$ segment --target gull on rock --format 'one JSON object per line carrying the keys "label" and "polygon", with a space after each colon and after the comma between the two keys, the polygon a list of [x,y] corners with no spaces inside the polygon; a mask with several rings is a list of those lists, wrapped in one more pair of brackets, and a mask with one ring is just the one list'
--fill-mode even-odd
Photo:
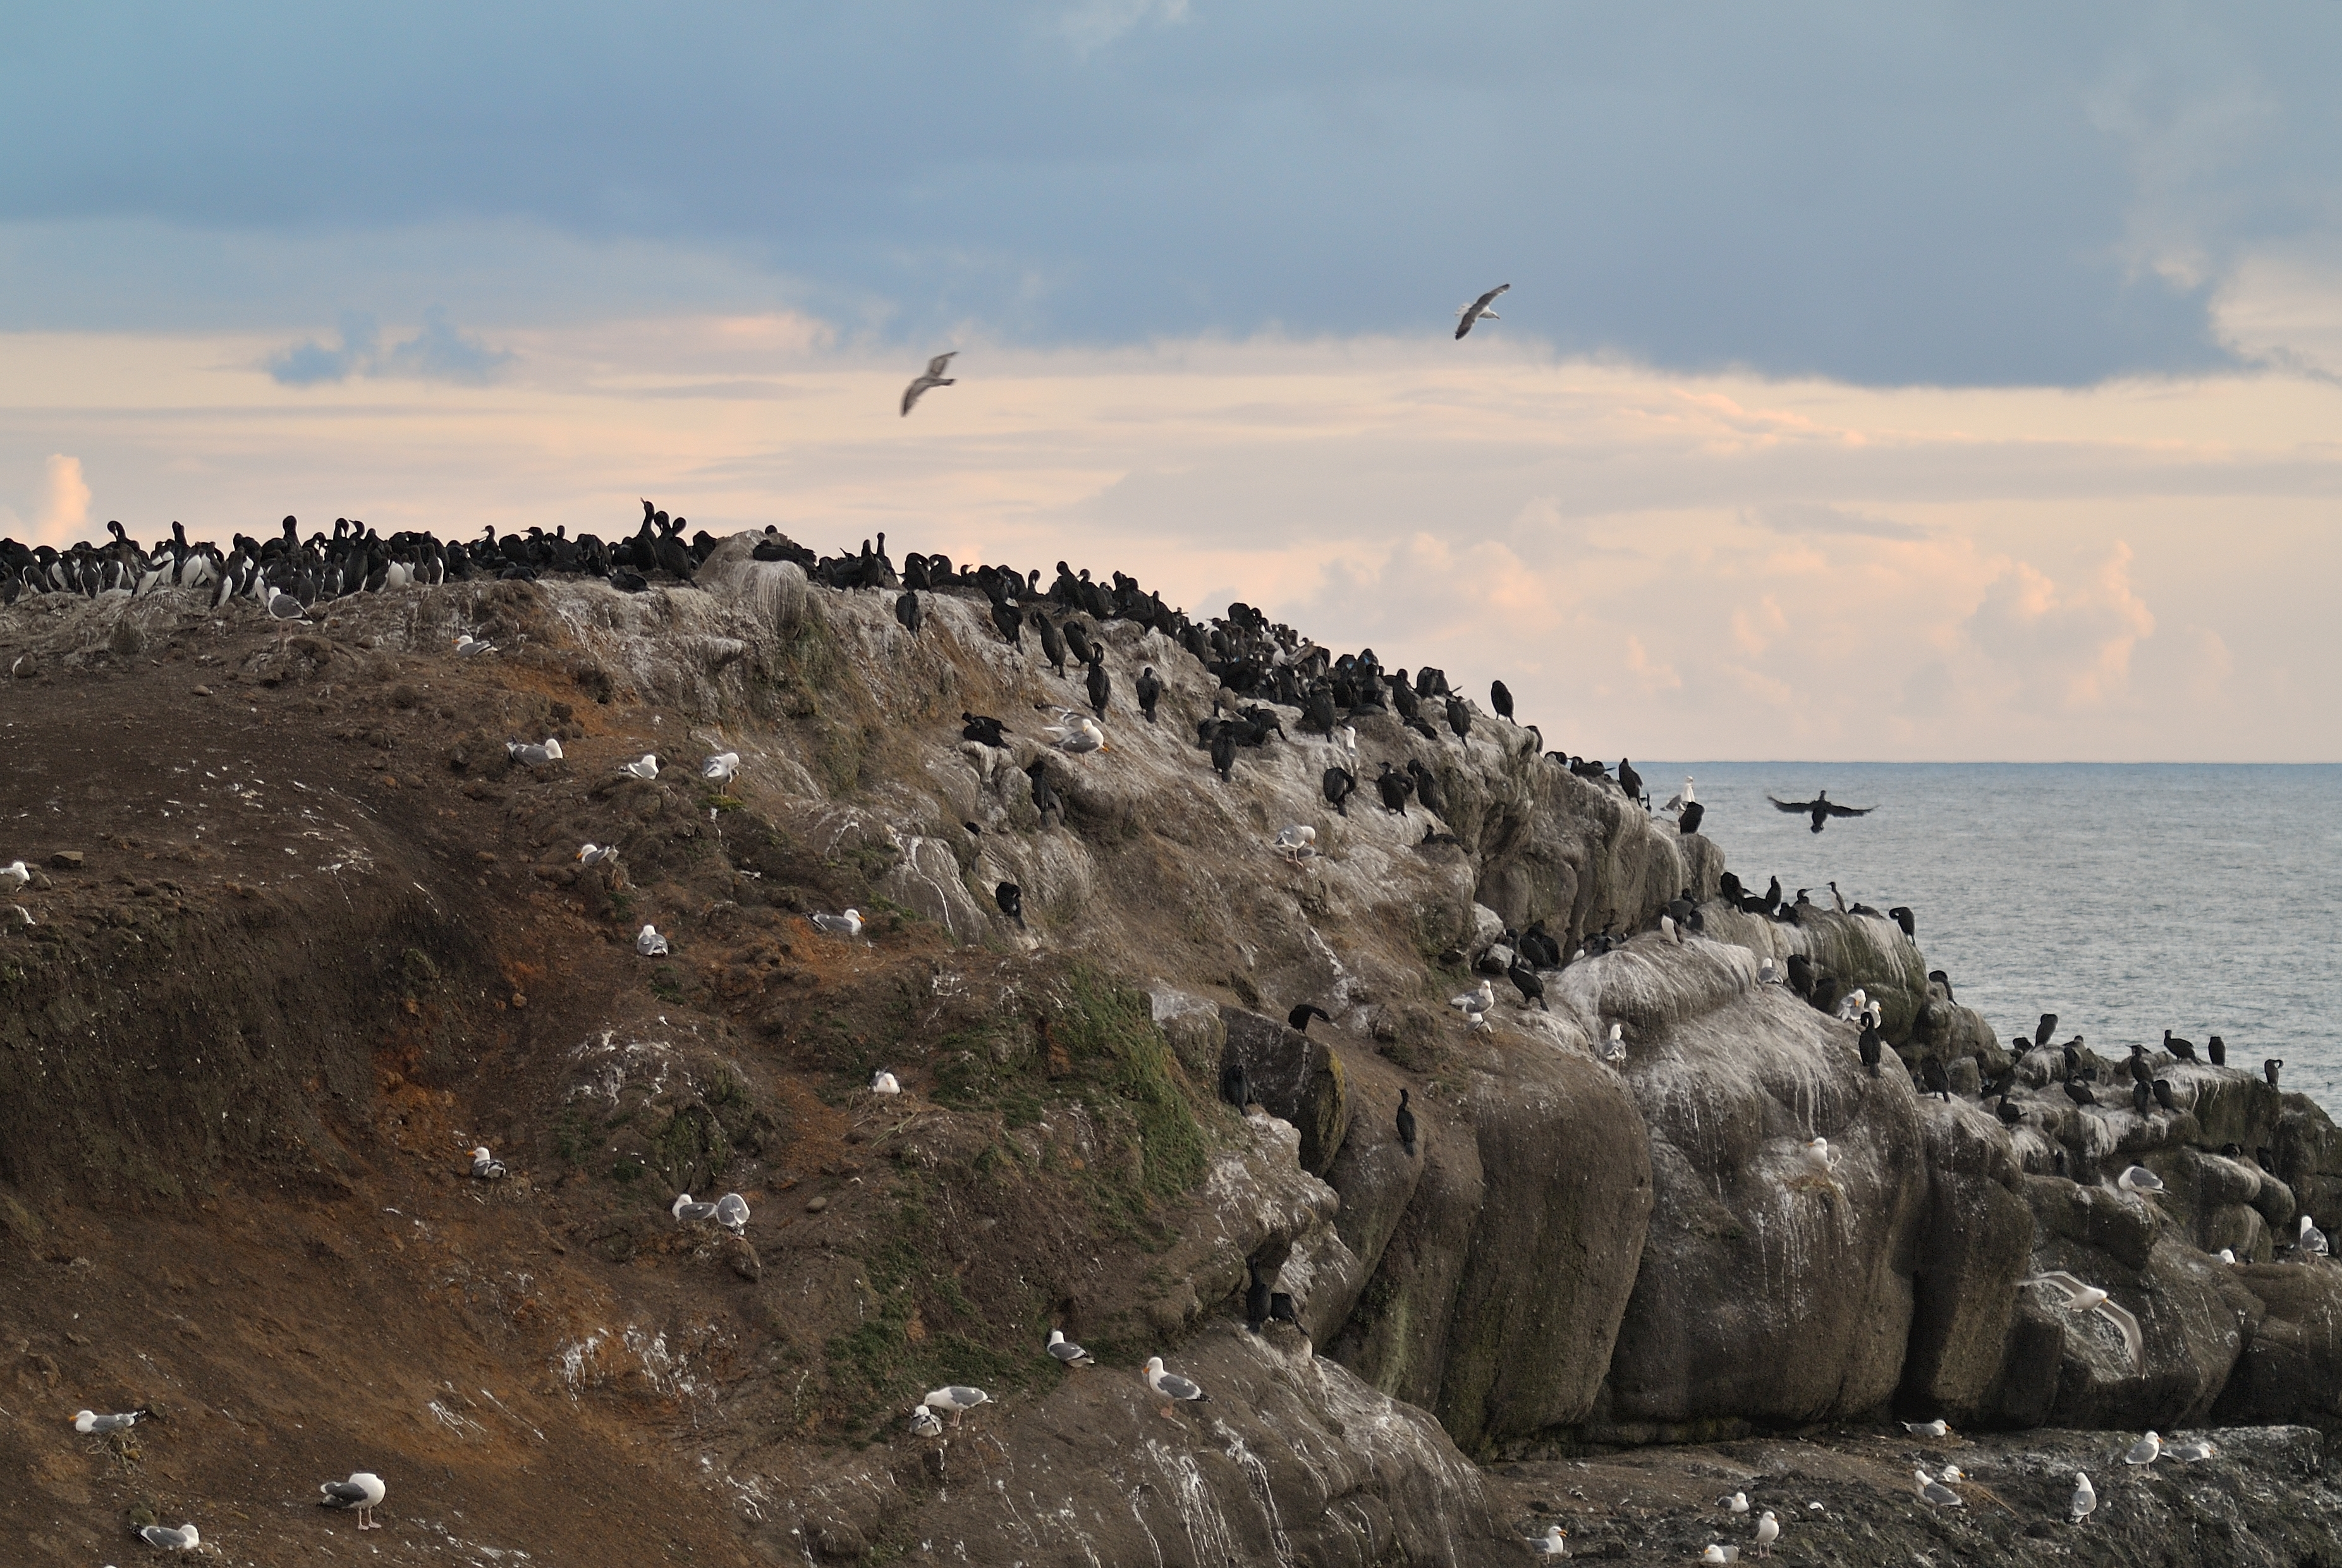
{"label": "gull on rock", "polygon": [[1736,1563],[1738,1559],[1738,1547],[1735,1545],[1711,1543],[1703,1552],[1700,1562],[1710,1564]]}
{"label": "gull on rock", "polygon": [[2300,1218],[2296,1247],[2304,1255],[2328,1256],[2328,1239],[2314,1223],[2310,1215],[2304,1213]]}
{"label": "gull on rock", "polygon": [[151,1416],[151,1411],[141,1409],[117,1413],[98,1413],[85,1409],[76,1413],[74,1424],[77,1433],[103,1434],[130,1428],[139,1420]]}
{"label": "gull on rock", "polygon": [[1836,1014],[1837,1019],[1851,1022],[1863,1015],[1869,1001],[1865,988],[1857,987],[1840,1000]]}
{"label": "gull on rock", "polygon": [[1053,1329],[1050,1333],[1046,1347],[1047,1353],[1061,1363],[1070,1366],[1088,1364],[1093,1359],[1084,1347],[1066,1339],[1062,1331]]}
{"label": "gull on rock", "polygon": [[2076,1485],[2069,1503],[2069,1521],[2077,1525],[2097,1507],[2097,1495],[2087,1473],[2077,1472],[2075,1475]]}
{"label": "gull on rock", "polygon": [[2197,1440],[2174,1446],[2167,1450],[2169,1456],[2182,1463],[2197,1463],[2212,1457],[2217,1451],[2215,1444],[2207,1440]]}
{"label": "gull on rock", "polygon": [[602,846],[588,842],[582,845],[575,858],[577,862],[588,866],[598,866],[615,862],[618,855],[618,849],[616,845]]}
{"label": "gull on rock", "polygon": [[370,1472],[359,1471],[352,1473],[346,1481],[320,1483],[321,1506],[354,1511],[357,1519],[356,1528],[362,1531],[384,1527],[371,1517],[372,1512],[385,1498],[386,1488],[379,1476]]}
{"label": "gull on rock", "polygon": [[1067,722],[1044,726],[1044,733],[1051,737],[1051,745],[1069,754],[1086,754],[1109,749],[1103,730],[1093,719],[1067,712],[1064,714]]}
{"label": "gull on rock", "polygon": [[1807,1164],[1822,1174],[1827,1175],[1836,1167],[1842,1156],[1830,1149],[1825,1137],[1817,1136],[1801,1145],[1801,1153]]}
{"label": "gull on rock", "polygon": [[1914,1473],[1920,1495],[1927,1503],[1942,1507],[1965,1507],[1965,1502],[1958,1494],[1932,1477],[1923,1469],[1915,1469]]}
{"label": "gull on rock", "polygon": [[1729,1513],[1736,1515],[1745,1514],[1749,1512],[1749,1503],[1745,1492],[1736,1492],[1728,1499],[1723,1500]]}
{"label": "gull on rock", "polygon": [[887,1095],[896,1095],[902,1093],[900,1083],[890,1071],[881,1070],[875,1074],[869,1086],[871,1092],[876,1094]]}
{"label": "gull on rock", "polygon": [[750,1217],[749,1208],[744,1197],[736,1193],[728,1193],[716,1202],[714,1217],[720,1225],[736,1234],[743,1233]]}
{"label": "gull on rock", "polygon": [[957,1425],[965,1413],[990,1402],[990,1395],[981,1389],[964,1385],[949,1385],[928,1392],[922,1403],[930,1408],[951,1413],[954,1425]]}
{"label": "gull on rock", "polygon": [[2117,1184],[2123,1191],[2142,1194],[2165,1191],[2165,1184],[2159,1177],[2144,1166],[2134,1164],[2126,1169],[2118,1178]]}
{"label": "gull on rock", "polygon": [[0,867],[0,884],[5,884],[13,890],[22,888],[28,884],[32,874],[24,860],[20,859]]}
{"label": "gull on rock", "polygon": [[490,1149],[485,1146],[476,1146],[472,1151],[470,1173],[475,1178],[485,1180],[500,1180],[507,1174],[506,1167],[494,1157]]}
{"label": "gull on rock", "polygon": [[934,1438],[941,1435],[944,1430],[944,1423],[935,1411],[924,1404],[914,1407],[909,1418],[909,1428],[915,1435],[924,1438]]}
{"label": "gull on rock", "polygon": [[1174,1402],[1200,1403],[1208,1401],[1208,1396],[1200,1385],[1184,1377],[1167,1373],[1161,1356],[1149,1358],[1144,1370],[1144,1376],[1149,1387],[1156,1393]]}
{"label": "gull on rock", "polygon": [[1603,1057],[1604,1061],[1614,1065],[1622,1065],[1626,1058],[1626,1051],[1623,1040],[1623,1023],[1614,1022],[1610,1027]]}
{"label": "gull on rock", "polygon": [[736,752],[725,752],[709,756],[703,764],[700,773],[702,780],[712,782],[728,782],[740,767],[740,757]]}
{"label": "gull on rock", "polygon": [[1542,1535],[1524,1538],[1536,1554],[1551,1557],[1567,1557],[1566,1533],[1559,1524],[1548,1526]]}
{"label": "gull on rock", "polygon": [[827,934],[853,938],[860,935],[865,922],[857,910],[850,908],[838,916],[817,912],[808,916],[809,921],[818,930]]}
{"label": "gull on rock", "polygon": [[1947,1422],[1939,1418],[1925,1423],[1903,1422],[1906,1431],[1915,1436],[1940,1439],[1949,1435],[1950,1430]]}
{"label": "gull on rock", "polygon": [[456,638],[454,650],[458,656],[466,657],[493,654],[498,651],[493,642],[476,638],[468,634],[463,634]]}
{"label": "gull on rock", "polygon": [[1271,846],[1278,855],[1292,864],[1298,864],[1315,856],[1317,852],[1315,847],[1316,834],[1314,827],[1306,824],[1291,824],[1279,831]]}
{"label": "gull on rock", "polygon": [[1475,1013],[1485,1014],[1494,1006],[1495,995],[1492,984],[1484,979],[1476,990],[1450,998],[1450,1005],[1468,1014]]}
{"label": "gull on rock", "polygon": [[200,1536],[196,1526],[190,1523],[175,1529],[156,1524],[141,1527],[135,1533],[151,1545],[163,1549],[185,1552],[198,1549],[201,1544]]}
{"label": "gull on rock", "polygon": [[666,938],[656,931],[654,925],[646,924],[638,933],[636,944],[638,954],[646,957],[667,955],[669,949]]}
{"label": "gull on rock", "polygon": [[715,1218],[717,1213],[717,1203],[696,1201],[688,1192],[679,1194],[671,1207],[671,1215],[680,1223],[690,1223]]}
{"label": "gull on rock", "polygon": [[513,760],[530,766],[541,765],[551,761],[563,759],[564,754],[557,738],[549,737],[541,744],[525,744],[508,740],[507,744],[508,756]]}
{"label": "gull on rock", "polygon": [[645,754],[641,758],[621,764],[618,771],[629,776],[646,781],[656,780],[659,770],[659,765],[656,754]]}
{"label": "gull on rock", "polygon": [[1755,1536],[1759,1556],[1770,1556],[1772,1544],[1781,1532],[1775,1512],[1768,1510],[1762,1513],[1757,1523]]}
{"label": "gull on rock", "polygon": [[2153,1464],[2162,1453],[2162,1444],[2159,1436],[2155,1431],[2150,1430],[2125,1453],[2125,1462],[2130,1465],[2142,1466]]}

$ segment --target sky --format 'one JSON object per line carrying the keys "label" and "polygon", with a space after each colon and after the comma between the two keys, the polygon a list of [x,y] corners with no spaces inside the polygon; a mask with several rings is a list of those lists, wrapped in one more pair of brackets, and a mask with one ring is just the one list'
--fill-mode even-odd
{"label": "sky", "polygon": [[[1,57],[0,229],[0,533],[38,543],[185,524],[197,537],[360,515],[378,528],[629,530],[644,495],[713,531],[772,524],[826,551],[887,529],[892,551],[1132,573],[1196,613],[1243,598],[1330,643],[1510,686],[1555,745],[1610,757],[2340,761],[2342,234],[2342,14],[2313,6],[1226,5],[1215,0],[1076,0],[983,6],[838,5],[27,7]],[[903,383],[946,347],[959,380],[899,416]],[[1453,338],[1456,306],[1501,282],[1500,319]]]}

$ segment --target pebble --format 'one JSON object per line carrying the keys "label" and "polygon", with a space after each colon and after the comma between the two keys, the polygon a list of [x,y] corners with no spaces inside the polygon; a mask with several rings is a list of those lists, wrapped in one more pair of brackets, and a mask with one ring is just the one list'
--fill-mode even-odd
{"label": "pebble", "polygon": [[806,1212],[809,1213],[817,1213],[823,1212],[828,1205],[829,1200],[825,1196],[816,1196],[806,1203]]}
{"label": "pebble", "polygon": [[84,853],[75,851],[58,851],[52,855],[50,863],[53,866],[63,869],[80,869],[84,864]]}

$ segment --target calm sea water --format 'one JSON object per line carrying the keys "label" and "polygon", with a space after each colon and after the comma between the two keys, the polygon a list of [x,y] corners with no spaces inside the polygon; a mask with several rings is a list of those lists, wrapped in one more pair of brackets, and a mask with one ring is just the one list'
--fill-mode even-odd
{"label": "calm sea water", "polygon": [[[2001,1039],[2031,1032],[2039,1013],[2057,1012],[2060,1040],[2078,1031],[2098,1049],[2160,1040],[2167,1026],[2201,1046],[2211,1033],[2225,1036],[2232,1066],[2285,1057],[2284,1081],[2342,1116],[2342,1047],[2334,1037],[2342,1001],[2336,934],[2342,929],[2342,765],[1853,764],[1637,762],[1654,804],[1664,803],[1691,773],[1706,812],[1702,831],[1725,848],[1730,866],[1756,892],[1776,874],[1787,892],[1807,885],[1823,904],[1834,877],[1850,903],[1911,905],[1929,965],[1949,973],[1959,1002],[1981,1010]],[[1878,808],[1811,834],[1807,818],[1776,812],[1765,795],[1809,800],[1819,788],[1835,802]]]}

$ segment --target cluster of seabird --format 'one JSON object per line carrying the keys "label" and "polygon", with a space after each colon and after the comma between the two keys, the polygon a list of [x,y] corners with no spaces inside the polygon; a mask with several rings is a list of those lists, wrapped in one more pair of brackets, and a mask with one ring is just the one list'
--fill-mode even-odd
{"label": "cluster of seabird", "polygon": [[[343,1481],[328,1481],[319,1484],[320,1506],[353,1513],[359,1531],[384,1528],[373,1513],[386,1498],[386,1484],[377,1473],[360,1469]],[[199,1527],[191,1521],[174,1527],[155,1523],[133,1523],[133,1535],[157,1549],[178,1552],[199,1552],[206,1549]],[[154,1419],[154,1410],[144,1407],[118,1413],[100,1413],[86,1409],[77,1412],[73,1420],[75,1432],[111,1439],[132,1429],[141,1422]]]}

